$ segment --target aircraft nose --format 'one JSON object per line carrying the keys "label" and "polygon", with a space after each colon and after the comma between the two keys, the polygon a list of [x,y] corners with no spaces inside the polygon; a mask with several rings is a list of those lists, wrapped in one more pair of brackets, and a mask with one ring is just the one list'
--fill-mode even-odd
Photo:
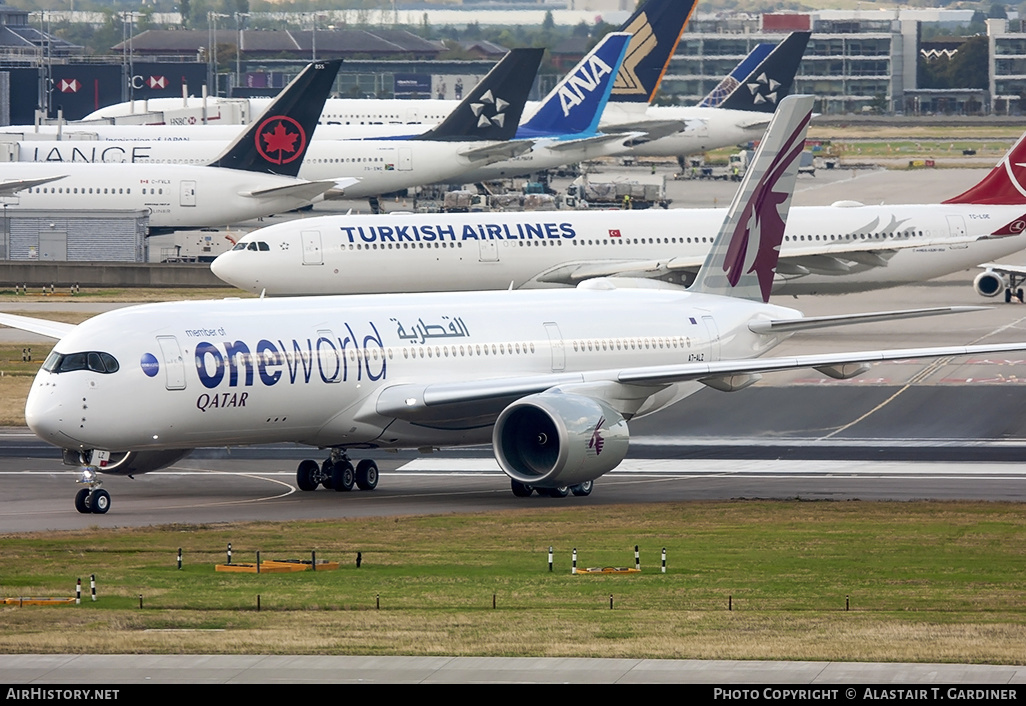
{"label": "aircraft nose", "polygon": [[68,425],[74,421],[70,416],[74,412],[61,398],[55,384],[37,379],[27,397],[25,411],[26,423],[37,436],[47,442],[60,446],[66,446],[75,440],[67,434]]}

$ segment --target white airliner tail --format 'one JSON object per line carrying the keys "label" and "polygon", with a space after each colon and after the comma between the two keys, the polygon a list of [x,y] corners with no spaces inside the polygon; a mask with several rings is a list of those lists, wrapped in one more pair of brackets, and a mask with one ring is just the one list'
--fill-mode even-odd
{"label": "white airliner tail", "polygon": [[711,249],[690,290],[765,302],[769,300],[788,213],[813,104],[813,96],[791,96],[782,100],[733,200]]}

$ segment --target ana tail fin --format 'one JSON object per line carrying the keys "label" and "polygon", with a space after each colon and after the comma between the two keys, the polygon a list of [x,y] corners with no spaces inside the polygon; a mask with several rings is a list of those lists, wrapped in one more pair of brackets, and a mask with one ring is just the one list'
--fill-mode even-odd
{"label": "ana tail fin", "polygon": [[813,96],[791,96],[781,102],[729,208],[724,221],[708,255],[689,290],[767,302],[772,286],[799,164],[813,103]]}
{"label": "ana tail fin", "polygon": [[789,94],[812,32],[802,31],[789,34],[740,84],[718,107],[725,109],[772,113],[782,98]]}
{"label": "ana tail fin", "polygon": [[647,104],[653,100],[682,34],[694,10],[697,0],[647,0],[617,31],[633,34],[615,81],[610,101],[618,103],[632,103]]}
{"label": "ana tail fin", "polygon": [[980,182],[961,194],[943,202],[947,204],[1012,205],[1026,204],[1026,189],[1023,185],[1026,181],[1026,134],[1024,134],[988,174]]}
{"label": "ana tail fin", "polygon": [[445,120],[434,128],[418,136],[417,140],[452,141],[505,141],[513,138],[519,125],[528,96],[539,68],[544,48],[515,48],[502,58],[481,81],[467,95]]}
{"label": "ana tail fin", "polygon": [[328,96],[343,60],[310,63],[249,126],[210,166],[296,177]]}
{"label": "ana tail fin", "polygon": [[610,94],[611,89],[631,37],[629,33],[610,33],[603,38],[554,88],[545,98],[535,113],[517,132],[517,137],[524,138],[545,135],[557,136],[566,135],[594,134]]}

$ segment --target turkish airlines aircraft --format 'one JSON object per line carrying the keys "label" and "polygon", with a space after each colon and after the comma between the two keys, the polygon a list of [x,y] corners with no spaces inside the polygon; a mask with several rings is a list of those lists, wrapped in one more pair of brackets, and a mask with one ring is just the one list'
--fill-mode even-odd
{"label": "turkish airlines aircraft", "polygon": [[84,487],[75,499],[79,512],[107,512],[110,494],[99,486],[94,473],[139,474],[172,464],[195,447],[294,441],[332,450],[322,463],[306,459],[296,469],[299,488],[373,489],[379,480],[376,464],[367,458],[353,468],[349,448],[420,448],[490,442],[515,494],[588,495],[594,480],[617,466],[627,453],[629,419],[657,411],[705,385],[725,391],[746,386],[764,372],[812,367],[834,377],[852,377],[879,360],[1026,350],[1026,343],[759,358],[794,331],[853,322],[914,316],[951,310],[880,313],[804,319],[798,310],[766,304],[813,98],[796,96],[783,102],[731,207],[709,255],[691,290],[642,282],[629,286],[605,279],[568,291],[447,293],[180,302],[137,306],[104,313],[77,326],[3,314],[0,323],[60,338],[35,379],[26,404],[26,421],[39,437],[64,449],[65,460],[84,466]]}
{"label": "turkish airlines aircraft", "polygon": [[219,154],[211,155],[208,166],[125,164],[45,164],[11,163],[0,165],[0,191],[6,212],[26,210],[148,210],[150,232],[233,223],[305,206],[329,189],[337,187],[336,181],[309,181],[296,178],[323,103],[334,82],[341,60],[311,64],[296,78],[254,123]]}
{"label": "turkish airlines aircraft", "polygon": [[[724,209],[641,210],[443,214],[334,215],[294,220],[251,232],[213,262],[212,269],[219,278],[242,289],[272,296],[386,292],[400,283],[407,292],[573,286],[590,278],[616,276],[645,277],[679,284],[692,282],[726,213]],[[868,206],[845,201],[826,207],[791,208],[774,284],[774,294],[834,294],[898,286],[938,277],[1009,255],[1026,247],[1026,189],[1009,188],[1018,173],[1025,180],[1026,146],[1025,134],[975,189],[942,204]]]}

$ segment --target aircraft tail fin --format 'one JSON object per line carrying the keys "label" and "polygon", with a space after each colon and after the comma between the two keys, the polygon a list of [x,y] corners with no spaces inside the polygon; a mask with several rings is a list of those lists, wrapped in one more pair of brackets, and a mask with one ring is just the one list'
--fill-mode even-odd
{"label": "aircraft tail fin", "polygon": [[689,290],[761,301],[769,300],[790,204],[813,103],[813,96],[790,96],[780,103],[735,196],[709,253]]}
{"label": "aircraft tail fin", "polygon": [[594,134],[610,94],[611,89],[632,35],[625,33],[610,33],[605,36],[554,88],[544,99],[535,113],[517,132],[517,137],[533,137],[541,135],[575,135],[583,133]]}
{"label": "aircraft tail fin", "polygon": [[1026,204],[1026,150],[1026,135],[1024,133],[997,164],[980,182],[961,194],[943,202],[947,204],[1012,205]]}
{"label": "aircraft tail fin", "polygon": [[698,103],[696,107],[707,107],[711,108],[718,107],[740,84],[743,79],[747,78],[775,47],[777,45],[770,43],[759,43],[751,51],[727,76],[723,78],[717,86]]}
{"label": "aircraft tail fin", "polygon": [[766,57],[735,89],[718,107],[725,109],[772,113],[782,98],[789,94],[812,32],[801,31],[791,33],[772,50]]}
{"label": "aircraft tail fin", "polygon": [[481,81],[439,125],[416,138],[420,140],[450,141],[509,140],[513,138],[519,125],[530,90],[534,82],[544,49],[540,48],[515,48],[502,58]]}
{"label": "aircraft tail fin", "polygon": [[682,34],[694,10],[697,0],[647,0],[617,31],[633,34],[615,81],[610,102],[648,104],[653,100]]}
{"label": "aircraft tail fin", "polygon": [[311,63],[291,82],[282,91],[239,137],[235,139],[210,166],[296,177],[321,114],[324,103],[330,93],[342,60]]}

